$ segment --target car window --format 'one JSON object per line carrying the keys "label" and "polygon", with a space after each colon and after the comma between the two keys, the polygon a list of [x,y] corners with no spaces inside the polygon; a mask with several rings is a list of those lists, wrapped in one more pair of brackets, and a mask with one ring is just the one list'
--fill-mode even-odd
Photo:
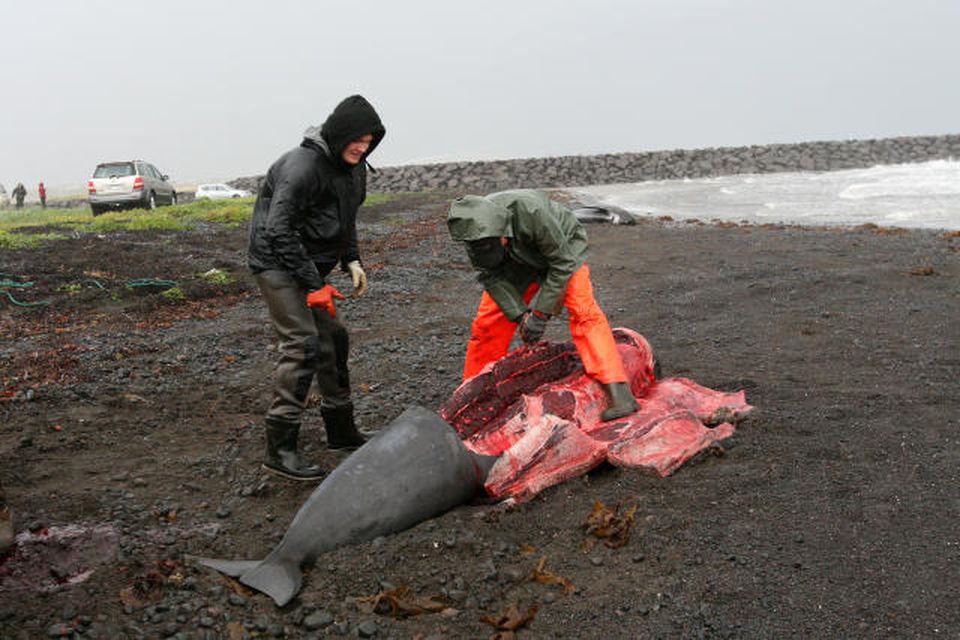
{"label": "car window", "polygon": [[96,167],[93,178],[107,178],[112,176],[123,177],[135,175],[135,171],[133,163],[125,162],[127,163],[111,163],[101,164]]}

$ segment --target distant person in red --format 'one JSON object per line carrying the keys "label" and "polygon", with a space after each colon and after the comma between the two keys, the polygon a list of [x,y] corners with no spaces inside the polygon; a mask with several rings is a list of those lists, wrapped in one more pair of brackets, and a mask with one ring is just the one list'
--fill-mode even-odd
{"label": "distant person in red", "polygon": [[44,183],[40,181],[38,188],[38,193],[40,202],[42,208],[46,208],[46,191]]}
{"label": "distant person in red", "polygon": [[12,191],[12,195],[15,199],[16,203],[16,208],[21,209],[23,205],[24,199],[26,195],[26,189],[23,184],[18,182],[16,186]]}

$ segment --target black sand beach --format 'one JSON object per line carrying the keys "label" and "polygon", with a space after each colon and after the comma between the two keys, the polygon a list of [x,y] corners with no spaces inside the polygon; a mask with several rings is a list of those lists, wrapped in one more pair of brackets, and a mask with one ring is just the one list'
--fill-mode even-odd
{"label": "black sand beach", "polygon": [[[591,265],[597,296],[613,325],[634,328],[650,340],[667,376],[685,376],[717,390],[744,390],[756,410],[731,439],[664,480],[609,466],[550,489],[525,505],[467,505],[399,534],[321,556],[296,601],[279,610],[266,598],[186,561],[185,554],[261,558],[275,543],[312,487],[265,476],[258,467],[264,444],[260,420],[269,397],[274,353],[266,311],[244,269],[245,229],[210,226],[193,231],[79,237],[32,251],[4,251],[1,270],[36,283],[22,299],[51,299],[47,307],[0,306],[0,476],[21,532],[43,533],[70,525],[98,527],[103,562],[63,560],[59,568],[29,555],[52,557],[57,544],[37,542],[0,560],[0,637],[199,638],[287,637],[486,638],[498,632],[483,617],[495,618],[512,607],[533,617],[515,634],[521,638],[798,637],[954,637],[960,634],[960,434],[960,236],[869,227],[849,230],[698,224],[653,220],[630,226],[591,225]],[[340,306],[353,337],[353,377],[360,427],[374,432],[412,403],[436,408],[457,385],[468,329],[480,292],[459,247],[448,239],[443,221],[448,194],[400,198],[362,211],[360,234],[372,288],[367,298]],[[586,536],[583,525],[595,502],[637,508],[628,544],[614,550]],[[399,618],[365,610],[360,599],[406,585],[417,598],[443,597],[445,611]],[[151,291],[117,301],[107,293],[130,278],[165,278],[192,283],[186,303],[174,304]],[[345,456],[325,450],[318,406],[311,406],[305,431],[310,457],[331,468]],[[202,284],[194,277],[215,267],[237,277],[227,288]],[[38,592],[68,580],[86,565],[95,570],[82,584]],[[546,337],[567,341],[565,322],[553,321]],[[540,559],[544,570],[568,582],[532,581]]]}

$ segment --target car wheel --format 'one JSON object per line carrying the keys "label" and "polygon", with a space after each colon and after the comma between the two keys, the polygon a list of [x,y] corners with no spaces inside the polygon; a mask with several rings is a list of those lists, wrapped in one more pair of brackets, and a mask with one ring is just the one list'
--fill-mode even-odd
{"label": "car wheel", "polygon": [[178,201],[178,197],[176,193],[177,192],[173,192],[171,198],[171,205],[176,205]]}
{"label": "car wheel", "polygon": [[152,191],[148,197],[147,204],[146,208],[150,210],[156,209],[156,200],[155,195]]}
{"label": "car wheel", "polygon": [[241,196],[234,194],[236,195],[230,196],[234,199],[236,199],[240,197]]}
{"label": "car wheel", "polygon": [[91,211],[93,216],[97,216],[103,213],[103,209],[99,207],[96,205],[91,204],[90,207],[91,207]]}

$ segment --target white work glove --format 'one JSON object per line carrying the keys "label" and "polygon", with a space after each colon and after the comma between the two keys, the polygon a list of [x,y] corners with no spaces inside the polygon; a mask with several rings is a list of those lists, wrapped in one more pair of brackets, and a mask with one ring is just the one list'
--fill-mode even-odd
{"label": "white work glove", "polygon": [[347,267],[351,275],[353,283],[353,291],[352,296],[357,298],[361,297],[366,293],[368,286],[367,281],[367,277],[359,261],[355,261],[347,262]]}

